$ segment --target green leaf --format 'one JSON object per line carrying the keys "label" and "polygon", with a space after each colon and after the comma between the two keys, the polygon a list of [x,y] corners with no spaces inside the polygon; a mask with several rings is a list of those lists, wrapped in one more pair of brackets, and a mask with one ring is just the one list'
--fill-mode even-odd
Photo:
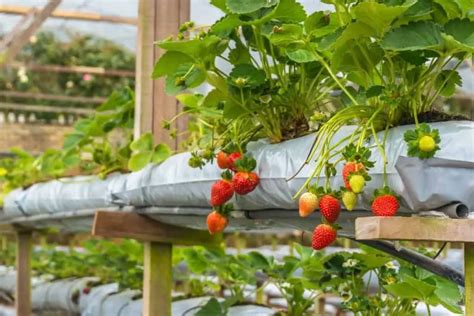
{"label": "green leaf", "polygon": [[232,101],[228,100],[229,101],[226,101],[224,106],[223,117],[226,119],[235,119],[240,117],[246,113],[246,112],[241,106],[237,104]]}
{"label": "green leaf", "polygon": [[418,299],[422,300],[423,298],[419,291],[407,282],[402,282],[400,283],[385,285],[384,287],[387,291],[389,293],[397,297],[402,298],[414,299]]}
{"label": "green leaf", "polygon": [[81,133],[75,132],[71,133],[66,135],[64,140],[63,147],[64,150],[68,150],[72,149],[76,147],[85,139],[85,135]]}
{"label": "green leaf", "polygon": [[194,60],[191,57],[185,54],[178,51],[166,51],[160,58],[156,64],[155,64],[152,76],[154,79],[167,75],[171,75],[176,71],[179,66],[185,63],[190,63]]}
{"label": "green leaf", "polygon": [[429,297],[433,294],[436,289],[436,286],[426,282],[407,275],[405,275],[404,278],[405,282],[409,283],[409,284],[419,292],[424,299],[428,298]]}
{"label": "green leaf", "polygon": [[190,57],[197,62],[201,62],[207,60],[212,60],[216,56],[222,53],[227,47],[227,42],[219,37],[215,35],[209,35],[202,39],[200,38],[195,38],[190,40],[170,41],[168,40],[159,42],[158,45],[161,48],[168,51],[174,51],[182,53]]}
{"label": "green leaf", "polygon": [[260,252],[252,251],[247,254],[253,267],[256,269],[267,269],[269,266],[269,262],[266,257],[259,253]]}
{"label": "green leaf", "polygon": [[439,277],[435,277],[436,287],[435,293],[441,302],[447,303],[452,305],[456,305],[462,300],[463,296],[458,286],[454,283],[443,278]]}
{"label": "green leaf", "polygon": [[101,112],[106,111],[115,110],[121,105],[134,101],[134,92],[129,88],[125,88],[120,90],[112,92],[112,94],[108,97],[106,101],[97,108],[96,109],[97,112]]}
{"label": "green leaf", "polygon": [[153,137],[151,133],[145,133],[135,140],[130,144],[130,148],[135,151],[150,151],[150,153],[153,149]]}
{"label": "green leaf", "polygon": [[374,36],[375,36],[376,32],[373,28],[366,24],[365,23],[356,21],[350,24],[343,30],[341,35],[337,39],[334,44],[334,47],[337,48],[345,46],[348,41],[353,40],[359,41],[364,38],[368,38]]}
{"label": "green leaf", "polygon": [[167,77],[165,83],[165,89],[168,95],[174,95],[188,88],[193,88],[198,86],[202,84],[206,79],[206,72],[199,67],[195,64],[186,63],[179,66],[173,75]]}
{"label": "green leaf", "polygon": [[293,51],[286,51],[287,56],[292,60],[298,63],[305,63],[309,62],[314,61],[316,60],[315,56],[309,51],[305,49],[297,49]]}
{"label": "green leaf", "polygon": [[244,84],[243,82],[242,87],[257,87],[264,83],[266,79],[265,72],[261,69],[256,69],[253,65],[249,64],[239,64],[234,67],[231,72],[228,79],[229,84],[236,86],[238,86],[237,82],[239,78],[244,80]]}
{"label": "green leaf", "polygon": [[128,163],[128,166],[129,170],[134,171],[138,171],[144,168],[151,161],[153,153],[152,151],[146,151],[144,152],[140,152],[133,154],[132,155]]}
{"label": "green leaf", "polygon": [[381,46],[386,49],[399,51],[412,50],[419,50],[423,49],[436,48],[440,46],[442,42],[440,27],[433,22],[421,21],[419,22],[413,22],[395,29],[387,33],[381,42]]}
{"label": "green leaf", "polygon": [[474,52],[474,21],[469,21],[471,20],[467,19],[456,19],[448,22],[444,27],[444,33],[453,39],[462,49]]}
{"label": "green leaf", "polygon": [[435,82],[435,86],[436,90],[441,89],[440,94],[445,97],[449,97],[453,95],[456,91],[456,87],[462,85],[462,79],[458,72],[454,70],[443,70],[437,75]]}
{"label": "green leaf", "polygon": [[171,156],[172,152],[171,148],[168,145],[164,144],[158,144],[155,148],[152,156],[151,161],[156,164],[161,162],[165,160]]}
{"label": "green leaf", "polygon": [[362,2],[353,8],[353,11],[357,20],[369,26],[378,32],[380,35],[384,33],[390,25],[396,18],[400,16],[412,5],[413,5],[414,1],[409,1],[408,3],[402,6],[388,6],[384,4],[375,2]]}
{"label": "green leaf", "polygon": [[228,15],[219,20],[211,26],[210,31],[211,32],[216,35],[223,37],[227,37],[232,31],[242,24],[242,21],[240,20],[238,15]]}
{"label": "green leaf", "polygon": [[433,0],[433,1],[441,6],[445,12],[448,19],[452,19],[461,17],[462,13],[461,8],[457,2],[452,0]]}
{"label": "green leaf", "polygon": [[267,6],[267,0],[227,0],[226,3],[228,10],[233,13],[241,14],[250,13]]}
{"label": "green leaf", "polygon": [[247,64],[251,63],[251,56],[247,48],[239,42],[237,42],[235,48],[230,50],[229,53],[229,58],[230,62],[234,65],[241,64]]}
{"label": "green leaf", "polygon": [[392,258],[386,256],[382,256],[370,254],[358,253],[354,253],[352,257],[358,260],[369,270],[370,270],[384,266],[387,263],[393,260]]}
{"label": "green leaf", "polygon": [[280,0],[274,11],[273,11],[271,15],[272,19],[274,19],[285,22],[303,22],[306,18],[306,13],[303,6],[295,0]]}
{"label": "green leaf", "polygon": [[228,11],[226,4],[226,0],[210,0],[210,3],[214,6],[218,8],[225,13],[229,13],[229,9]]}
{"label": "green leaf", "polygon": [[318,11],[312,14],[305,20],[304,25],[306,33],[316,37],[322,37],[326,35],[330,34],[336,31],[340,26],[338,22],[336,13],[329,13]]}
{"label": "green leaf", "polygon": [[285,45],[292,44],[296,41],[301,40],[303,35],[303,30],[301,25],[293,24],[284,24],[280,27],[276,26],[272,32],[269,37],[271,43],[278,46],[280,45],[284,46]]}
{"label": "green leaf", "polygon": [[404,14],[405,17],[408,17],[413,18],[425,16],[431,13],[432,11],[432,1],[430,0],[418,0],[416,3],[411,6],[410,7]]}
{"label": "green leaf", "polygon": [[194,314],[197,316],[207,316],[211,315],[216,316],[225,316],[226,314],[223,309],[220,303],[215,298],[211,298],[197,313]]}

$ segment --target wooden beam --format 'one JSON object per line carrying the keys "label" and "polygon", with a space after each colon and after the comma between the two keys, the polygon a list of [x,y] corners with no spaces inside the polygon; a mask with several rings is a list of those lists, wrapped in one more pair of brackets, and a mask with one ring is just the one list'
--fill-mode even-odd
{"label": "wooden beam", "polygon": [[171,316],[171,308],[172,295],[171,297],[173,283],[172,276],[172,244],[167,243],[145,242],[144,245],[144,268],[143,291],[143,316]]}
{"label": "wooden beam", "polygon": [[171,243],[179,245],[195,245],[216,246],[220,244],[222,238],[213,236],[206,231],[191,229],[167,224],[156,221],[142,215],[136,213],[124,212],[97,211],[93,222],[92,233],[93,236],[99,236],[117,238],[132,238],[137,240],[158,242],[165,243]]}
{"label": "wooden beam", "polygon": [[474,315],[474,243],[464,243],[464,263],[465,285],[465,315]]}
{"label": "wooden beam", "polygon": [[70,96],[50,94],[36,93],[23,92],[13,91],[0,91],[0,96],[7,97],[17,98],[32,99],[40,100],[61,101],[72,102],[90,104],[100,104],[106,101],[108,98],[98,97],[90,97]]}
{"label": "wooden beam", "polygon": [[21,316],[27,316],[31,315],[31,263],[32,231],[18,231],[17,236],[16,268],[16,292],[15,297],[16,315]]}
{"label": "wooden beam", "polygon": [[[135,138],[146,132],[152,132],[155,142],[165,142],[176,150],[181,139],[179,138],[174,139],[169,136],[169,131],[162,129],[162,122],[175,116],[180,110],[179,105],[175,97],[166,95],[165,90],[165,83],[163,79],[155,80],[150,79],[152,72],[155,63],[163,52],[154,43],[167,37],[171,34],[176,34],[180,25],[189,19],[190,4],[189,0],[139,0],[138,41],[136,65],[136,96],[135,119]],[[177,121],[174,126],[179,132],[185,130],[187,123],[186,118]]]}
{"label": "wooden beam", "polygon": [[34,10],[30,9],[32,10],[27,11],[17,24],[4,36],[0,43],[0,51],[2,51],[6,49],[12,42],[16,37],[20,35],[22,31],[33,16],[34,14]]}
{"label": "wooden beam", "polygon": [[43,23],[48,17],[57,7],[61,2],[61,0],[49,0],[45,7],[38,11],[33,18],[30,24],[20,35],[16,36],[9,46],[5,55],[0,62],[0,64],[7,64],[15,59],[16,55],[20,52],[22,48],[29,40],[32,35],[40,28]]}
{"label": "wooden beam", "polygon": [[[119,16],[102,15],[97,13],[91,12],[73,11],[61,10],[57,9],[51,13],[51,18],[65,19],[80,20],[98,22],[104,22],[126,24],[132,25],[136,25],[137,21],[135,18]],[[6,14],[19,15],[25,15],[30,10],[35,10],[35,8],[25,6],[13,5],[0,5],[0,13]]]}
{"label": "wooden beam", "polygon": [[43,72],[66,73],[90,74],[100,76],[123,77],[135,77],[135,71],[128,70],[108,69],[101,67],[77,66],[50,65],[34,64],[28,64],[17,62],[12,62],[7,66],[15,68],[23,68],[34,71]]}
{"label": "wooden beam", "polygon": [[474,220],[470,219],[431,218],[426,217],[362,217],[356,219],[355,225],[356,231],[356,239],[363,240],[383,239],[390,240],[405,240],[428,241],[474,242]]}
{"label": "wooden beam", "polygon": [[38,113],[58,113],[65,114],[86,115],[91,115],[95,112],[93,109],[64,107],[39,105],[24,104],[10,103],[0,102],[0,110],[21,111],[33,112]]}

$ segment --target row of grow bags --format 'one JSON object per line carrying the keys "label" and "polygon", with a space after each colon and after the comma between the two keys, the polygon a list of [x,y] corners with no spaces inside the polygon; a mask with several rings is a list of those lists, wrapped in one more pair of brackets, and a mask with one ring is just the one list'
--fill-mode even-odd
{"label": "row of grow bags", "polygon": [[[0,211],[0,221],[4,222],[12,219],[42,215],[64,214],[96,209],[116,207],[137,210],[149,207],[146,212],[155,216],[170,215],[179,218],[206,216],[210,209],[209,198],[211,185],[220,177],[220,171],[215,164],[209,164],[201,169],[190,168],[187,163],[190,153],[181,153],[170,158],[159,165],[150,165],[138,172],[127,174],[113,174],[103,181],[91,176],[62,179],[36,184],[25,190],[15,190],[5,197],[4,209]],[[433,159],[423,160],[406,157],[406,145],[403,139],[404,132],[413,126],[401,126],[390,130],[386,148],[389,163],[387,167],[389,185],[401,198],[401,212],[410,213],[433,210],[442,210],[452,217],[466,217],[474,207],[474,122],[466,121],[431,123],[432,128],[437,128],[442,136],[441,148]],[[237,209],[244,211],[258,211],[264,219],[266,214],[271,218],[272,211],[296,211],[298,205],[292,197],[309,177],[314,167],[312,162],[304,166],[301,171],[296,173],[304,163],[316,135],[310,135],[277,144],[271,144],[261,141],[249,144],[249,151],[257,160],[257,170],[262,182],[253,193],[243,196],[236,196],[234,201]],[[370,173],[372,177],[359,201],[359,210],[367,216],[373,190],[382,186],[383,172],[382,160],[378,151],[374,149],[371,160],[376,162]],[[343,185],[340,173],[343,164],[338,164],[338,176],[330,179],[331,187],[338,188]],[[334,143],[351,133],[355,127],[347,126],[334,136]],[[258,225],[243,221],[240,226],[249,224],[248,229],[258,229]],[[185,219],[175,224],[186,226],[193,226]],[[341,217],[348,216],[350,222],[355,216],[343,212]],[[296,174],[295,178],[287,180]]]}

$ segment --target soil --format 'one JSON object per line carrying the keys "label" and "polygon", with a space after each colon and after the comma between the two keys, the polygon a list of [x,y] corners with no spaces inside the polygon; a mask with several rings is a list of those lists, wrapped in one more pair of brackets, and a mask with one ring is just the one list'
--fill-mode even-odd
{"label": "soil", "polygon": [[[432,111],[425,112],[418,114],[418,121],[421,123],[446,122],[444,121],[455,121],[472,120],[467,117],[462,115],[453,115],[449,114],[439,111],[434,110]],[[399,125],[406,125],[415,124],[414,117],[406,117],[402,118]]]}

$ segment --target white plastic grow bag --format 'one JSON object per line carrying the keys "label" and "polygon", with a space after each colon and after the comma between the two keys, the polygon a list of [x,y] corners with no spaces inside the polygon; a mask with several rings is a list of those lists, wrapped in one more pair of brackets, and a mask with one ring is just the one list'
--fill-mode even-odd
{"label": "white plastic grow bag", "polygon": [[99,280],[97,278],[87,277],[89,278],[69,279],[59,280],[40,284],[34,287],[32,291],[32,304],[33,310],[41,311],[45,311],[49,310],[54,311],[60,310],[76,314],[80,313],[78,300],[82,291],[90,282]]}
{"label": "white plastic grow bag", "polygon": [[[461,202],[474,210],[474,122],[466,121],[431,123],[432,128],[439,129],[442,138],[441,149],[437,152],[436,157],[422,162],[417,158],[406,158],[406,145],[403,139],[404,132],[414,126],[401,126],[390,130],[386,146],[388,163],[387,169],[389,186],[402,198],[402,211],[415,212],[440,208],[450,203]],[[127,202],[135,206],[192,207],[209,207],[209,195],[211,186],[220,176],[221,170],[215,165],[207,165],[201,169],[190,168],[187,163],[189,152],[171,157],[160,165],[150,166],[138,173],[133,173],[127,178],[126,191],[112,193],[113,197],[121,196],[117,203]],[[297,209],[297,203],[291,198],[304,183],[314,169],[314,161],[307,165],[291,181],[287,181],[303,165],[316,135],[309,135],[300,138],[277,144],[268,144],[262,141],[249,145],[249,151],[257,160],[257,171],[262,182],[255,191],[245,196],[237,196],[235,200],[237,208],[247,210],[282,209]],[[372,178],[361,197],[360,205],[367,210],[374,190],[381,187],[383,183],[383,166],[380,153],[374,148],[371,160],[377,162],[370,172]],[[338,175],[330,180],[332,188],[338,188],[344,184],[340,173],[342,166],[341,162],[337,167]],[[353,132],[354,127],[343,127],[334,137],[333,144]],[[418,172],[424,177],[415,177],[411,171],[399,171],[414,166],[422,169]],[[372,140],[367,145],[374,145]],[[320,184],[325,183],[323,177]],[[433,180],[438,180],[435,186]]]}
{"label": "white plastic grow bag", "polygon": [[113,294],[118,292],[119,288],[118,283],[111,283],[92,288],[88,294],[81,293],[79,300],[79,306],[80,312],[82,316],[101,316],[101,308],[103,303],[109,295]]}
{"label": "white plastic grow bag", "polygon": [[137,290],[125,290],[125,291],[107,296],[103,302],[100,308],[100,316],[116,316],[120,315],[124,308],[132,302],[133,298],[137,297],[141,292]]}
{"label": "white plastic grow bag", "polygon": [[69,212],[86,209],[90,209],[108,207],[112,206],[110,192],[113,191],[119,191],[125,188],[126,175],[111,175],[106,180],[101,180],[94,176],[84,176],[60,179],[34,185],[24,191],[16,193],[11,197],[7,196],[8,201],[4,207],[4,214],[19,214],[29,216],[40,214],[49,213]]}

